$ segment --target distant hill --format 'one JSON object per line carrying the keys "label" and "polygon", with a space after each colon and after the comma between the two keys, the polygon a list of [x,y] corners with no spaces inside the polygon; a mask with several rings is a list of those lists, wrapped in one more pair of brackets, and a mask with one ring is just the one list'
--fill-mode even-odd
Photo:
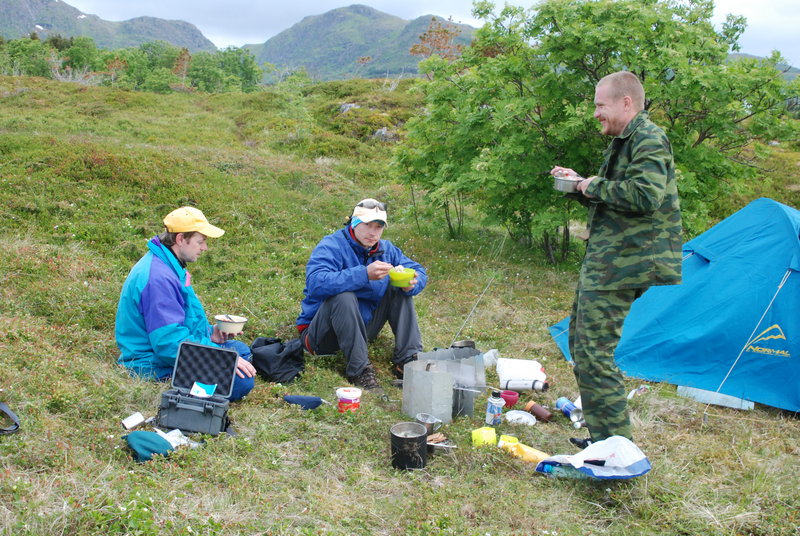
{"label": "distant hill", "polygon": [[119,22],[103,20],[95,15],[88,15],[59,0],[0,0],[0,35],[7,39],[15,39],[35,32],[42,38],[57,34],[68,37],[81,36],[91,37],[99,47],[109,49],[132,47],[148,42],[159,40],[181,47],[185,47],[191,52],[217,50],[216,46],[209,40],[193,25],[187,22],[176,20],[172,21],[151,17],[139,17]]}
{"label": "distant hill", "polygon": [[[783,76],[787,81],[791,81],[799,75],[800,75],[800,69],[795,67],[784,64],[777,64],[778,68],[785,72]],[[733,54],[729,54],[729,60],[735,60],[741,58],[764,59],[763,57],[757,56],[741,53],[735,53]]]}
{"label": "distant hill", "polygon": [[[303,67],[315,78],[322,80],[342,79],[357,76],[366,78],[417,73],[417,65],[421,58],[410,54],[409,50],[428,28],[433,16],[423,16],[411,21],[387,14],[364,5],[353,5],[332,10],[320,15],[306,17],[298,23],[261,44],[245,45],[252,52],[259,63],[268,62],[280,68],[287,67],[293,69]],[[462,31],[456,41],[465,45],[469,44],[475,33],[475,29],[467,25],[455,25]],[[365,65],[357,65],[357,59],[368,56],[373,59]]]}

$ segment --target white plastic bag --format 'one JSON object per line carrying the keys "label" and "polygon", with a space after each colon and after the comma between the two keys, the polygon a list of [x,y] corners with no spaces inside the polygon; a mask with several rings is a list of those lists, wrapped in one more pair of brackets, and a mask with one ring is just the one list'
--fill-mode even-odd
{"label": "white plastic bag", "polygon": [[[621,436],[613,436],[608,439],[596,442],[574,455],[556,455],[545,459],[537,465],[536,472],[547,473],[545,465],[565,465],[572,466],[588,476],[600,479],[626,479],[640,476],[650,471],[651,465],[648,459],[640,449],[630,440]],[[603,461],[603,465],[591,463],[591,461]]]}

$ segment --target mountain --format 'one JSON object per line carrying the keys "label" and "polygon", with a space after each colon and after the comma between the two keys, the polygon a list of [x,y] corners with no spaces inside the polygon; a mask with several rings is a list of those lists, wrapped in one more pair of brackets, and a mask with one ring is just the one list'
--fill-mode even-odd
{"label": "mountain", "polygon": [[[323,80],[341,79],[357,76],[366,78],[417,73],[417,65],[421,58],[410,54],[408,49],[419,41],[419,36],[427,30],[433,16],[423,16],[411,21],[387,14],[364,5],[353,5],[329,11],[324,14],[306,17],[298,23],[261,44],[244,45],[252,52],[259,63],[268,62],[282,68],[294,69],[304,67],[312,77]],[[454,24],[461,32],[455,41],[467,46],[474,35],[475,29],[467,25]],[[368,56],[373,59],[362,66],[356,63],[358,59]]]}
{"label": "mountain", "polygon": [[[779,64],[777,66],[783,73],[783,78],[790,82],[800,74],[800,69],[786,64]],[[728,59],[731,61],[744,58],[755,59],[765,59],[761,57],[743,53],[733,53],[728,55]]]}
{"label": "mountain", "polygon": [[9,39],[15,39],[35,32],[42,38],[57,34],[67,37],[78,36],[87,36],[92,38],[99,48],[113,49],[138,46],[143,43],[158,40],[164,41],[180,47],[185,47],[191,52],[217,50],[214,44],[210,41],[192,24],[177,20],[170,21],[151,17],[139,17],[120,22],[106,21],[94,15],[85,14],[73,7],[59,0],[0,0],[0,36]]}

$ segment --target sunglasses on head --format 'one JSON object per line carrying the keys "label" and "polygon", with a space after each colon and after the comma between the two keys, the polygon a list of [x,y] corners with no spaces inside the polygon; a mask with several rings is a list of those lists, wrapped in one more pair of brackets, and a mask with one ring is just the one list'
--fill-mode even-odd
{"label": "sunglasses on head", "polygon": [[384,203],[376,201],[369,200],[360,202],[355,206],[370,209],[374,209],[376,208],[382,211],[386,211],[386,206]]}

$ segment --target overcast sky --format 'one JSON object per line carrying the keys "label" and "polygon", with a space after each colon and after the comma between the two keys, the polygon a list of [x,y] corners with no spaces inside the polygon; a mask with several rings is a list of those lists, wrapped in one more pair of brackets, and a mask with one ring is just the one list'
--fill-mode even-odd
{"label": "overcast sky", "polygon": [[[389,14],[410,20],[422,15],[437,15],[475,26],[482,24],[471,16],[471,0],[344,0],[303,0],[292,2],[272,0],[66,0],[66,3],[88,14],[94,14],[106,20],[119,21],[139,16],[152,16],[171,20],[178,19],[192,23],[219,48],[261,43],[310,15],[318,15],[333,9],[357,3],[362,3]],[[714,23],[720,24],[728,13],[747,16],[748,28],[740,41],[743,52],[765,57],[777,48],[792,65],[800,66],[800,7],[797,0],[716,0]],[[508,4],[528,7],[536,2],[508,0]],[[494,3],[501,7],[505,2],[498,0]]]}

